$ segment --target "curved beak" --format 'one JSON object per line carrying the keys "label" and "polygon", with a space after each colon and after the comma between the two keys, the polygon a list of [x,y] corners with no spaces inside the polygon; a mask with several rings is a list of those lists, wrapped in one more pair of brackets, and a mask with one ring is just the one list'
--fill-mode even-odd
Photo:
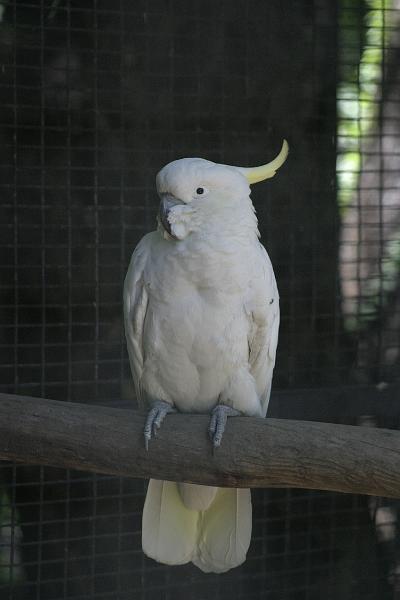
{"label": "curved beak", "polygon": [[172,208],[178,205],[182,205],[185,203],[180,200],[169,194],[161,194],[161,200],[159,210],[159,219],[162,225],[165,230],[171,237],[176,238],[171,231],[171,225],[168,218],[170,212]]}

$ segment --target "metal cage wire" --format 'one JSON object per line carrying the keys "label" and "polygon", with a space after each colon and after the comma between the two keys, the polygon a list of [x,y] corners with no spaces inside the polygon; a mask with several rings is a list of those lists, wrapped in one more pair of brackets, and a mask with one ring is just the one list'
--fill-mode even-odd
{"label": "metal cage wire", "polygon": [[[281,296],[282,323],[274,386],[280,389],[396,381],[399,376],[400,323],[398,161],[400,143],[398,47],[400,7],[397,0],[320,0],[305,6],[303,2],[139,0],[84,0],[78,4],[67,0],[3,1],[0,6],[0,87],[1,291],[0,390],[53,399],[130,406],[134,399],[122,328],[121,288],[130,256],[141,236],[154,227],[157,202],[153,176],[162,165],[178,156],[195,155],[230,164],[255,164],[274,154],[283,137],[289,137],[291,157],[280,176],[253,191],[262,239],[273,261]],[[243,566],[222,576],[204,575],[190,565],[172,569],[144,558],[139,539],[144,482],[7,463],[1,466],[0,533],[0,596],[10,600],[208,598],[263,598],[285,600],[397,598],[398,531],[396,502],[335,494],[289,490],[254,490],[254,532],[248,559]]]}

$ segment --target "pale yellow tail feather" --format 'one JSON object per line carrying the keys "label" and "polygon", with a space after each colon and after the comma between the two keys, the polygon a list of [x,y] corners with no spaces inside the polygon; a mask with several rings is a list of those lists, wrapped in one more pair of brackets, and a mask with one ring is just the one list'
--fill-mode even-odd
{"label": "pale yellow tail feather", "polygon": [[188,509],[183,503],[178,490],[178,484],[174,482],[155,480],[151,479],[149,483],[143,511],[142,526],[142,545],[144,553],[158,562],[171,565],[177,565],[189,562],[193,554],[197,539],[199,515],[198,511]]}
{"label": "pale yellow tail feather", "polygon": [[187,483],[178,483],[178,487],[182,500],[186,507],[195,510],[202,511],[207,510],[213,501],[217,493],[218,489],[217,487],[206,486]]}
{"label": "pale yellow tail feather", "polygon": [[201,513],[201,518],[199,522],[199,533],[197,545],[192,561],[201,571],[221,573],[242,564],[245,560],[251,537],[252,521],[252,511],[250,490],[244,489],[219,488],[214,501],[206,512]]}
{"label": "pale yellow tail feather", "polygon": [[[155,480],[150,480],[143,511],[142,534],[143,553],[159,562],[170,565],[179,565],[191,561],[204,572],[222,573],[243,563],[250,543],[252,524],[252,511],[250,489],[215,488]],[[195,510],[187,506],[206,507],[206,510]]]}

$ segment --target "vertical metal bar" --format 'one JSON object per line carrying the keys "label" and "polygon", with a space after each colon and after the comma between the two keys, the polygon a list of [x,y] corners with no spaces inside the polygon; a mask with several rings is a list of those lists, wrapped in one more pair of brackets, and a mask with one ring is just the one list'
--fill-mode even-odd
{"label": "vertical metal bar", "polygon": [[[147,157],[142,154],[142,159],[144,163],[146,171],[146,176],[145,183],[146,185],[144,202],[145,214],[145,220],[146,230],[149,231],[153,223],[151,215],[150,188],[150,184],[149,161]],[[150,71],[149,59],[150,51],[150,37],[146,35],[144,63],[144,75],[148,78]],[[144,143],[147,151],[149,150],[151,143],[151,135],[149,120],[149,118],[146,114],[145,119]],[[142,14],[144,29],[148,20],[149,10],[148,0],[144,0],[143,5],[144,9]]]}
{"label": "vertical metal bar", "polygon": [[12,7],[13,13],[13,23],[15,35],[13,50],[13,193],[14,213],[13,217],[14,237],[13,241],[14,245],[14,270],[13,274],[14,296],[14,389],[15,393],[18,393],[19,381],[18,356],[19,332],[19,271],[18,267],[19,261],[18,208],[18,191],[17,193],[18,177],[17,173],[18,165],[18,114],[17,73],[17,49],[18,39],[17,16],[17,6],[15,2]]}
{"label": "vertical metal bar", "polygon": [[[284,528],[282,534],[284,537],[284,554],[283,561],[284,565],[283,569],[284,573],[288,572],[290,564],[289,562],[289,558],[291,551],[291,524],[290,520],[291,510],[292,490],[286,489],[284,492]],[[283,583],[283,590],[282,590],[284,597],[286,597],[287,587],[287,577],[285,577]]]}
{"label": "vertical metal bar", "polygon": [[[382,11],[382,27],[380,33],[380,43],[382,60],[381,67],[381,80],[380,82],[381,92],[378,115],[379,143],[379,211],[378,234],[379,253],[377,262],[379,287],[378,295],[377,310],[379,316],[383,315],[384,305],[384,275],[383,264],[385,252],[384,227],[383,199],[385,182],[383,172],[385,167],[384,148],[384,98],[386,78],[386,52],[385,48],[386,30],[386,13],[385,2],[383,2],[380,10]],[[376,376],[380,380],[383,374],[384,356],[383,332],[382,329],[384,325],[382,319],[377,332],[378,340],[376,350],[376,359],[377,371]]]}
{"label": "vertical metal bar", "polygon": [[[335,215],[335,221],[333,225],[336,233],[337,245],[336,251],[337,259],[337,266],[335,276],[334,320],[333,353],[334,358],[333,367],[338,382],[345,382],[346,374],[342,369],[342,362],[339,358],[343,347],[342,338],[342,315],[340,309],[340,285],[339,264],[340,242],[339,234],[340,226],[340,212],[337,173],[332,182],[334,189],[334,194],[339,207]],[[334,4],[335,28],[335,39],[336,53],[333,67],[335,74],[336,90],[338,90],[339,81],[340,65],[339,32],[340,16],[339,17],[340,9],[339,5],[336,1]],[[334,137],[332,141],[335,147],[335,156],[338,157],[338,121],[338,100],[336,96],[336,125]]]}
{"label": "vertical metal bar", "polygon": [[[318,223],[316,218],[317,210],[312,210],[311,243],[312,250],[311,255],[311,295],[310,324],[312,349],[312,353],[309,376],[310,384],[315,383],[318,360],[318,354],[315,350],[318,345],[318,334],[316,326],[317,306],[317,299],[316,295],[318,287],[318,270],[317,261],[321,251],[318,247],[318,238],[317,233]],[[314,98],[317,93],[315,66],[317,62],[317,45],[316,40],[317,30],[316,13],[319,9],[314,0],[312,0],[312,19],[311,48],[312,63],[313,65],[311,80],[311,97]],[[311,185],[311,199],[314,200],[315,196],[315,182],[318,188],[322,185],[319,175],[313,181]]]}
{"label": "vertical metal bar", "polygon": [[[95,318],[94,355],[95,399],[98,400],[99,384],[99,339],[100,325],[99,320],[100,316],[99,305],[100,300],[99,275],[99,245],[100,241],[99,232],[99,180],[98,176],[99,162],[99,122],[98,81],[99,74],[98,71],[98,54],[99,50],[98,39],[98,1],[94,0],[93,7],[93,36],[94,42],[93,65],[93,90],[94,112],[94,179],[93,183],[94,203],[95,241],[95,260],[94,264],[95,274],[95,298],[94,302],[95,310]],[[95,598],[96,548],[96,527],[97,505],[97,476],[93,474],[92,481],[92,492],[93,496],[92,509],[91,571],[91,597]]]}
{"label": "vertical metal bar", "polygon": [[[18,355],[19,333],[19,273],[18,269],[19,259],[18,210],[18,195],[17,190],[18,178],[17,174],[18,162],[18,114],[17,73],[17,49],[18,39],[17,16],[17,6],[15,2],[11,7],[12,13],[13,28],[15,36],[13,46],[13,151],[12,159],[13,163],[13,223],[14,265],[13,279],[14,293],[14,338],[13,342],[14,366],[14,392],[18,391],[19,380]],[[16,555],[16,540],[15,536],[16,514],[16,465],[12,464],[12,477],[10,489],[11,513],[11,531],[10,554],[9,579],[9,600],[13,600],[14,594],[14,584],[15,572],[14,563]]]}
{"label": "vertical metal bar", "polygon": [[95,259],[94,263],[95,277],[95,297],[94,301],[95,313],[95,331],[94,342],[95,346],[94,350],[95,364],[94,368],[95,386],[95,398],[98,399],[99,371],[98,365],[99,355],[99,332],[100,328],[99,323],[99,231],[99,183],[98,179],[99,159],[99,137],[98,133],[99,121],[98,90],[98,23],[97,0],[94,0],[94,7],[93,11],[94,27],[93,35],[94,39],[93,68],[93,90],[94,112],[94,172],[93,189],[94,211],[95,235]]}
{"label": "vertical metal bar", "polygon": [[[126,267],[125,242],[126,237],[125,212],[125,189],[126,149],[125,126],[125,51],[125,22],[124,1],[120,0],[120,13],[119,17],[120,35],[119,34],[120,48],[119,64],[120,70],[120,102],[119,106],[120,114],[120,137],[122,164],[120,166],[120,188],[119,201],[120,223],[120,277],[121,299]],[[119,597],[122,593],[121,568],[122,556],[122,539],[123,529],[122,525],[123,513],[123,480],[120,476],[118,480],[118,523],[117,527],[118,545],[117,570],[116,577],[117,579],[116,590]],[[122,329],[120,338],[121,342],[120,347],[120,389],[122,393],[124,385],[125,364],[126,350],[125,345],[124,324],[122,320]]]}
{"label": "vertical metal bar", "polygon": [[[72,398],[72,328],[73,324],[72,307],[72,218],[71,169],[71,137],[72,131],[71,112],[72,108],[71,103],[71,6],[69,0],[66,5],[66,11],[67,21],[66,28],[67,54],[66,59],[67,129],[67,143],[66,147],[67,171],[67,187],[66,191],[67,195],[67,398],[69,402]],[[63,600],[68,599],[68,589],[70,533],[70,529],[71,473],[69,469],[65,471],[66,485],[65,510],[64,544],[63,569]]]}
{"label": "vertical metal bar", "polygon": [[[360,158],[358,181],[356,192],[356,207],[358,216],[357,223],[357,242],[356,265],[356,274],[358,295],[357,300],[356,323],[358,328],[360,328],[362,317],[363,294],[362,267],[363,245],[362,235],[363,227],[363,216],[360,185],[360,175],[364,159],[362,151],[362,131],[361,112],[359,100],[360,96],[360,61],[358,61],[357,68],[357,116],[356,120],[357,124],[357,148]],[[362,26],[363,20],[362,10],[363,6],[361,0],[358,5],[359,34],[358,41],[360,49],[360,57],[363,46],[362,32],[363,30]],[[361,367],[358,363],[357,368]]]}
{"label": "vertical metal bar", "polygon": [[[44,64],[45,41],[44,22],[44,0],[40,0],[40,75],[40,167],[41,221],[41,341],[40,345],[41,365],[41,375],[40,388],[42,397],[45,397],[45,380],[46,376],[45,369],[46,319],[46,281],[45,220],[45,153],[44,149],[45,139],[45,106],[44,79],[45,75]],[[39,497],[38,549],[38,576],[36,588],[36,599],[41,600],[41,579],[43,563],[43,515],[44,507],[43,503],[44,499],[44,467],[40,467],[39,487],[40,485]]]}
{"label": "vertical metal bar", "polygon": [[15,564],[15,560],[17,555],[15,531],[16,525],[16,466],[14,463],[11,468],[12,468],[11,493],[10,498],[11,510],[10,529],[11,527],[10,548],[9,580],[9,600],[13,600],[14,594],[14,586]]}
{"label": "vertical metal bar", "polygon": [[45,83],[44,54],[45,37],[44,24],[44,0],[40,0],[40,93],[40,191],[41,197],[40,201],[41,205],[41,347],[40,351],[41,373],[40,392],[42,397],[46,397],[45,389],[46,373],[46,357],[45,353],[46,341],[46,241],[46,225],[45,202],[45,129],[46,125],[45,120],[45,94],[44,87]]}
{"label": "vertical metal bar", "polygon": [[44,498],[44,467],[40,467],[39,472],[39,511],[38,532],[37,543],[38,547],[37,558],[37,570],[36,593],[36,600],[41,600],[42,591],[41,588],[42,577],[43,559],[43,520]]}

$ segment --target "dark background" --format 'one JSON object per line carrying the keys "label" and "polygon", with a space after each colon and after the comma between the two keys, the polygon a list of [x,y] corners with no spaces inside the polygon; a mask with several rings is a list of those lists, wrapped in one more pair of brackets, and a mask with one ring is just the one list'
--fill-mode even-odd
{"label": "dark background", "polygon": [[[341,150],[339,102],[345,83],[359,87],[360,58],[368,46],[367,19],[374,1],[220,0],[83,0],[79,1],[3,2],[0,27],[0,283],[1,289],[0,390],[52,399],[131,406],[134,401],[122,327],[122,284],[130,256],[139,239],[154,227],[158,201],[155,192],[155,174],[166,162],[182,156],[198,156],[224,163],[251,166],[273,159],[286,137],[291,149],[288,161],[274,179],[254,187],[252,194],[264,243],[273,263],[281,295],[282,321],[274,390],[291,390],[292,396],[275,396],[271,411],[283,415],[362,423],[366,389],[377,414],[382,390],[399,379],[400,318],[399,253],[400,202],[398,198],[400,141],[399,8],[395,1],[385,6],[381,40],[383,55],[373,124],[358,144],[362,159],[357,186],[345,208],[340,203],[335,167]],[[172,568],[156,565],[141,554],[140,523],[144,482],[6,464],[1,468],[0,597],[12,600],[101,599],[266,598],[270,600],[381,599],[396,597],[397,503],[346,495],[287,490],[254,490],[254,536],[246,565],[222,576],[206,576],[191,566]],[[391,415],[383,424],[397,427],[396,399],[399,387],[389,387],[385,396]],[[326,417],[326,388],[335,394]],[[382,424],[374,414],[368,423]],[[352,386],[344,397],[343,386]]]}

